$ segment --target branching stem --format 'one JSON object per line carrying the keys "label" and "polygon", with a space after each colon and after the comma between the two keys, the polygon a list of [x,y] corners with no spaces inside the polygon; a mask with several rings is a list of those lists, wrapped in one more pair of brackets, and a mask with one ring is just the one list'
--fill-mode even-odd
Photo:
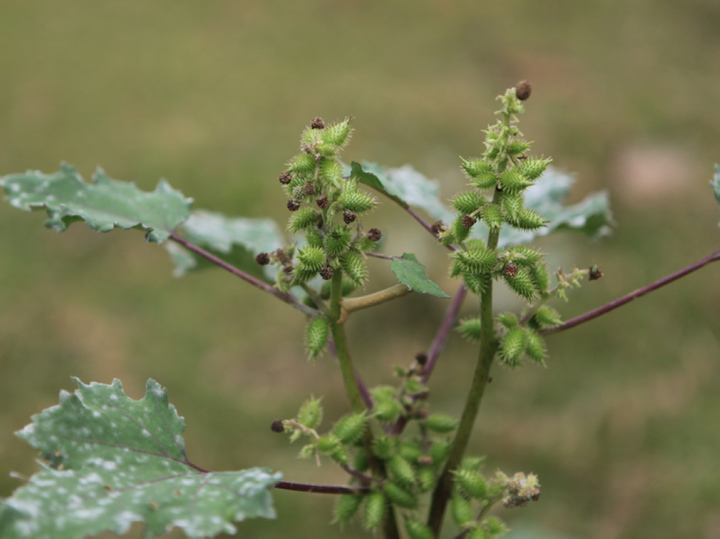
{"label": "branching stem", "polygon": [[342,313],[340,319],[340,323],[345,322],[350,314],[355,311],[368,308],[398,298],[403,297],[411,293],[412,289],[403,284],[398,284],[386,289],[360,297],[343,299],[340,304]]}

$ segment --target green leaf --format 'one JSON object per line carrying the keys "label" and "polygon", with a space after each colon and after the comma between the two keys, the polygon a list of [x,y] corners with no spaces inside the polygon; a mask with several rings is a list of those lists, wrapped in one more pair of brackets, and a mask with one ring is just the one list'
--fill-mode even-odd
{"label": "green leaf", "polygon": [[[519,230],[506,226],[502,228],[499,241],[499,248],[529,243],[536,237],[544,236],[562,230],[578,230],[596,240],[611,233],[612,216],[609,206],[609,200],[606,192],[599,192],[590,195],[577,204],[566,206],[562,204],[569,195],[571,186],[576,181],[572,176],[562,173],[549,166],[539,180],[525,191],[526,208],[534,211],[547,220],[546,226],[533,230]],[[483,239],[487,238],[488,232],[482,223],[477,223],[472,229],[472,236]]]}
{"label": "green leaf", "polygon": [[412,207],[423,210],[434,219],[450,223],[454,218],[454,213],[445,206],[439,197],[439,183],[424,176],[408,165],[398,168],[385,168],[374,163],[365,162],[361,163],[352,162],[351,174],[361,182],[377,190],[397,202],[404,208]]}
{"label": "green leaf", "polygon": [[207,472],[188,461],[182,436],[184,421],[168,401],[167,390],[152,380],[147,381],[145,397],[138,401],[127,398],[118,379],[110,385],[95,383],[86,385],[77,380],[78,389],[75,393],[61,392],[59,405],[46,409],[17,435],[41,451],[43,457],[49,464],[41,463],[41,470],[4,502],[0,509],[0,536],[4,538],[83,537],[106,531],[122,534],[135,522],[145,522],[147,535],[159,535],[174,527],[180,528],[190,537],[207,537],[236,531],[233,522],[254,517],[275,518],[269,490],[282,476],[260,468],[231,472]]}
{"label": "green leaf", "polygon": [[139,190],[134,183],[118,181],[110,178],[99,168],[88,185],[71,165],[63,164],[60,171],[50,174],[44,174],[38,171],[29,171],[23,174],[14,174],[0,178],[0,185],[7,193],[6,200],[15,207],[27,211],[45,207],[49,218],[45,226],[63,232],[71,222],[83,220],[92,228],[100,232],[107,232],[116,227],[125,229],[140,228],[147,230],[146,239],[159,243],[165,241],[176,227],[189,217],[192,200],[184,197],[180,192],[173,189],[162,179],[154,191],[150,193]]}
{"label": "green leaf", "polygon": [[[268,253],[282,247],[286,243],[279,227],[272,219],[230,218],[218,213],[200,210],[193,212],[182,227],[182,236],[197,245],[244,271],[268,282],[273,282],[277,270],[273,265],[259,266],[255,261],[255,257],[261,252]],[[193,270],[217,266],[174,243],[171,242],[165,245],[175,264],[175,276],[182,276]]]}
{"label": "green leaf", "polygon": [[391,266],[391,270],[396,276],[400,282],[416,292],[427,294],[442,298],[449,298],[449,296],[443,292],[439,286],[427,277],[424,265],[418,261],[414,254],[408,254],[404,253],[402,257],[393,259]]}

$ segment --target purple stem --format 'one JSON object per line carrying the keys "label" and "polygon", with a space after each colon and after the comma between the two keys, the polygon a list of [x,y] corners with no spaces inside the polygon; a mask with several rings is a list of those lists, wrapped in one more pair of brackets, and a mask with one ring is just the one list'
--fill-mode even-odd
{"label": "purple stem", "polygon": [[637,290],[619,298],[593,310],[571,319],[559,325],[542,330],[538,333],[547,335],[566,330],[598,317],[609,312],[662,287],[703,267],[708,264],[715,261],[720,260],[720,249],[710,255],[680,270]]}
{"label": "purple stem", "polygon": [[426,384],[443,349],[449,335],[456,320],[460,309],[467,295],[467,288],[462,283],[447,309],[442,323],[432,343],[428,353],[428,357],[422,382]]}
{"label": "purple stem", "polygon": [[282,301],[289,304],[302,312],[311,316],[318,316],[319,312],[301,303],[294,296],[281,292],[270,285],[250,275],[185,239],[172,232],[169,238],[187,249],[204,258],[258,288],[276,297]]}
{"label": "purple stem", "polygon": [[333,485],[311,484],[285,481],[281,481],[273,487],[279,489],[311,493],[334,494],[363,494],[371,491],[368,487],[361,486],[353,487],[337,485]]}

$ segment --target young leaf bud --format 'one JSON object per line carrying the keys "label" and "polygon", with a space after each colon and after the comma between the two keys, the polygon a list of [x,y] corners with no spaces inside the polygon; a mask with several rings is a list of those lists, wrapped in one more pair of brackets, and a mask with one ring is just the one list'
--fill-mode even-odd
{"label": "young leaf bud", "polygon": [[455,472],[455,481],[467,495],[474,499],[481,500],[487,496],[487,484],[482,476],[478,472],[465,469],[461,469]]}
{"label": "young leaf bud", "polygon": [[330,330],[329,321],[323,316],[318,316],[309,323],[306,332],[306,348],[311,359],[315,360],[324,349],[328,343]]}
{"label": "young leaf bud", "polygon": [[295,233],[310,227],[317,222],[319,216],[312,208],[304,208],[306,209],[299,210],[293,213],[289,221],[288,228],[290,232]]}
{"label": "young leaf bud", "polygon": [[279,433],[283,433],[285,430],[284,425],[282,420],[277,419],[272,422],[271,427],[272,432]]}
{"label": "young leaf bud", "polygon": [[530,97],[532,89],[530,84],[527,80],[523,80],[518,83],[515,89],[515,94],[518,99],[522,101],[526,100]]}
{"label": "young leaf bud", "polygon": [[340,256],[340,264],[346,275],[359,286],[362,286],[366,280],[368,275],[367,268],[363,256],[355,252],[347,252]]}
{"label": "young leaf bud", "polygon": [[358,440],[362,435],[365,429],[367,419],[365,413],[356,413],[346,416],[336,423],[332,432],[343,444],[352,444]]}
{"label": "young leaf bud", "polygon": [[377,228],[371,228],[367,233],[367,237],[370,241],[375,242],[379,242],[382,237],[382,232]]}
{"label": "young leaf bud", "polygon": [[364,513],[366,530],[374,530],[378,529],[385,519],[387,512],[387,504],[384,493],[377,491],[368,495],[366,500]]}
{"label": "young leaf bud", "polygon": [[357,512],[363,500],[363,496],[355,495],[340,495],[338,498],[334,513],[334,518],[333,523],[338,523],[343,524],[349,521]]}
{"label": "young leaf bud", "polygon": [[357,216],[356,214],[351,211],[346,209],[343,213],[343,219],[345,223],[349,225],[350,224],[356,220]]}
{"label": "young leaf bud", "polygon": [[469,229],[477,222],[477,219],[469,215],[463,215],[461,219],[461,222],[464,228]]}
{"label": "young leaf bud", "polygon": [[459,421],[455,418],[449,415],[441,413],[434,413],[427,418],[426,425],[429,430],[440,433],[448,433],[453,431],[457,428]]}
{"label": "young leaf bud", "polygon": [[270,260],[269,255],[264,252],[260,252],[256,257],[256,263],[263,266],[269,264]]}
{"label": "young leaf bud", "polygon": [[388,471],[392,477],[403,484],[413,486],[417,480],[414,469],[410,463],[400,454],[396,453],[390,457],[390,458],[387,462]]}
{"label": "young leaf bud", "polygon": [[412,518],[405,518],[405,529],[410,539],[434,539],[435,536],[430,528],[425,524],[419,520]]}
{"label": "young leaf bud", "polygon": [[287,209],[293,212],[297,211],[300,207],[301,206],[300,202],[297,201],[293,199],[291,199],[287,201]]}
{"label": "young leaf bud", "polygon": [[503,217],[502,212],[499,206],[495,204],[489,204],[484,206],[482,210],[482,218],[486,225],[492,230],[498,230],[502,225],[503,221]]}
{"label": "young leaf bud", "polygon": [[390,501],[399,506],[410,509],[415,509],[418,505],[417,497],[411,492],[396,482],[390,481],[384,484],[384,490],[387,497]]}
{"label": "young leaf bud", "polygon": [[487,199],[482,195],[476,191],[469,192],[458,194],[452,201],[452,204],[455,210],[461,214],[471,214],[487,203]]}
{"label": "young leaf bud", "polygon": [[324,266],[319,272],[320,275],[323,280],[328,281],[332,279],[334,273],[334,269],[330,266]]}
{"label": "young leaf bud", "polygon": [[284,185],[285,185],[289,184],[292,180],[292,176],[290,173],[286,172],[282,172],[279,177],[279,182]]}
{"label": "young leaf bud", "polygon": [[463,527],[467,524],[474,521],[474,513],[471,501],[456,492],[451,498],[451,512],[453,520],[458,526]]}
{"label": "young leaf bud", "polygon": [[504,275],[504,279],[507,285],[517,294],[527,300],[533,299],[536,295],[536,290],[534,282],[525,270],[520,267],[514,277],[509,277],[508,275]]}
{"label": "young leaf bud", "polygon": [[470,340],[480,340],[481,336],[481,322],[480,318],[468,318],[461,320],[456,330],[464,337]]}
{"label": "young leaf bud", "polygon": [[500,353],[504,364],[511,367],[517,366],[521,363],[519,361],[525,350],[526,340],[526,333],[520,326],[509,330],[507,334],[501,339],[500,348]]}
{"label": "young leaf bud", "polygon": [[313,397],[304,402],[299,411],[297,417],[297,422],[307,427],[312,429],[320,425],[323,415],[323,409],[321,405],[321,399],[316,399]]}
{"label": "young leaf bud", "polygon": [[311,124],[311,128],[314,129],[322,129],[326,126],[322,118],[318,117],[317,117],[312,120]]}

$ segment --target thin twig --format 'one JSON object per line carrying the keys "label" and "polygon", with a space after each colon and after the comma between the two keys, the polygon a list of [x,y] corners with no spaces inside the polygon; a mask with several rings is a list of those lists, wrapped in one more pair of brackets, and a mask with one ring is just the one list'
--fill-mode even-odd
{"label": "thin twig", "polygon": [[258,288],[274,296],[304,313],[311,316],[316,316],[322,313],[305,305],[292,295],[284,293],[278,290],[221,259],[173,232],[170,235],[170,239],[196,254],[204,258]]}
{"label": "thin twig", "polygon": [[467,289],[464,284],[461,284],[447,309],[441,325],[439,328],[428,352],[428,357],[422,382],[426,384],[443,349],[446,342],[457,319],[458,314],[467,295]]}
{"label": "thin twig", "polygon": [[567,321],[562,324],[542,330],[538,333],[547,335],[557,333],[571,328],[605,314],[666,285],[699,269],[712,262],[720,260],[720,249],[713,253],[694,263],[680,270],[604,305]]}
{"label": "thin twig", "polygon": [[274,488],[301,492],[328,494],[347,494],[354,495],[367,493],[370,491],[369,487],[361,486],[351,486],[333,485],[313,484],[285,481],[281,481],[274,486]]}

